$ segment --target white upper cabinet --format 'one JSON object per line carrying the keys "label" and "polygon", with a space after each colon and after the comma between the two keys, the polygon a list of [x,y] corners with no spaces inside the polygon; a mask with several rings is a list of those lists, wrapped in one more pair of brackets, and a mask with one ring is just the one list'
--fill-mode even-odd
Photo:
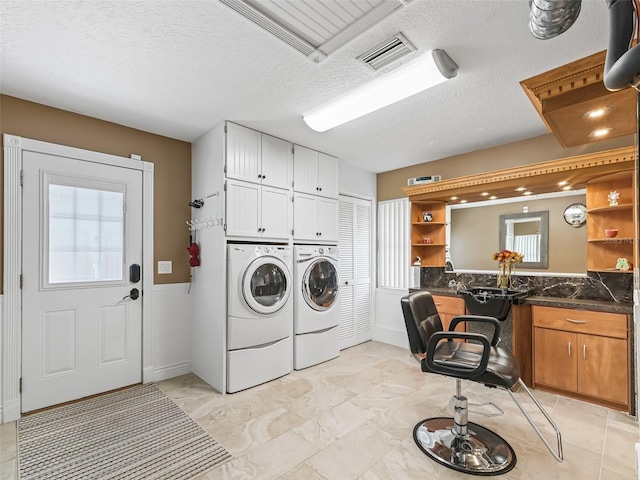
{"label": "white upper cabinet", "polygon": [[339,181],[339,163],[337,158],[310,149],[299,145],[294,145],[294,191],[338,199]]}
{"label": "white upper cabinet", "polygon": [[254,239],[289,239],[291,226],[291,198],[288,190],[259,185],[243,181],[227,180],[226,185],[226,233],[228,237],[240,237]]}
{"label": "white upper cabinet", "polygon": [[338,201],[333,199],[325,198],[314,195],[299,193],[295,193],[293,206],[294,214],[294,234],[293,236],[295,241],[319,243],[336,243],[338,239]]}
{"label": "white upper cabinet", "polygon": [[261,184],[259,176],[261,173],[261,133],[229,122],[226,125],[226,178],[237,179]]}
{"label": "white upper cabinet", "polygon": [[292,148],[289,142],[267,135],[245,127],[228,122],[226,134],[226,178],[240,180],[287,189],[291,186],[292,166]]}
{"label": "white upper cabinet", "polygon": [[261,184],[268,185],[280,188],[290,188],[292,179],[293,162],[292,149],[292,144],[284,140],[264,134],[262,134],[261,143],[262,148],[261,169]]}

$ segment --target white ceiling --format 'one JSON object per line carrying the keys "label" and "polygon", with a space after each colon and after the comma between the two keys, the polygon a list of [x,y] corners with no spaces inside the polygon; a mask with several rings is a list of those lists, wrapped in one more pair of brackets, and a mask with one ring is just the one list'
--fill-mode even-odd
{"label": "white ceiling", "polygon": [[[579,19],[566,33],[547,41],[535,40],[528,30],[528,0],[403,0],[403,7],[317,64],[217,0],[145,1],[113,0],[87,1],[61,1],[0,0],[0,89],[2,93],[190,142],[222,120],[230,120],[339,157],[344,162],[376,173],[545,134],[547,129],[519,85],[519,81],[606,48],[608,13],[604,0],[583,0]],[[300,115],[350,89],[389,70],[393,65],[376,73],[355,59],[361,53],[401,30],[421,53],[438,47],[446,50],[459,66],[458,77],[382,110],[323,133],[314,132],[305,125]]]}

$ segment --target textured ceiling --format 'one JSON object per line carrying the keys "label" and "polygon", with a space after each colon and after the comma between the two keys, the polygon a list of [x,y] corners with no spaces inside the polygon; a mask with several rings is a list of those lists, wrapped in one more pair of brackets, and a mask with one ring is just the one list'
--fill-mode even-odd
{"label": "textured ceiling", "polygon": [[[608,14],[604,0],[582,0],[582,11],[575,25],[559,37],[544,41],[534,39],[528,29],[528,0],[414,0],[317,64],[217,0],[146,1],[104,0],[92,2],[0,0],[0,89],[2,93],[182,140],[193,141],[218,122],[227,119],[337,156],[353,166],[379,172],[544,134],[547,130],[518,83],[522,80],[606,48]],[[320,134],[307,128],[300,115],[393,67],[374,73],[354,57],[400,30],[418,49],[410,57],[435,48],[444,48],[459,66],[458,77],[392,106]]]}

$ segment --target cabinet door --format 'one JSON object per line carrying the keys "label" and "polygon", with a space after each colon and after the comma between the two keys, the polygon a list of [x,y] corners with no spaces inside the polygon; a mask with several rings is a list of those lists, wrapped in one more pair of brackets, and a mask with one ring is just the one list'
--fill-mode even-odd
{"label": "cabinet door", "polygon": [[338,201],[331,199],[318,197],[317,202],[318,200],[318,232],[319,234],[318,239],[324,242],[330,242],[335,243],[338,239]]}
{"label": "cabinet door", "polygon": [[232,123],[227,123],[226,144],[226,174],[227,178],[243,180],[256,183],[260,183],[261,178],[258,176],[260,173],[261,149],[261,133]]}
{"label": "cabinet door", "polygon": [[318,168],[318,185],[319,189],[318,194],[326,197],[338,199],[339,191],[339,162],[337,158],[321,153],[319,153]]}
{"label": "cabinet door", "polygon": [[262,184],[280,188],[288,189],[291,183],[292,161],[291,144],[284,140],[264,134],[262,134],[261,169],[262,180]]}
{"label": "cabinet door", "polygon": [[289,237],[291,227],[290,222],[290,202],[288,190],[264,186],[262,188],[261,206],[262,220],[261,225],[263,238],[283,238],[285,239]]}
{"label": "cabinet door", "polygon": [[628,400],[629,376],[627,359],[628,355],[627,340],[590,335],[578,334],[578,390],[582,393],[604,399],[626,404]]}
{"label": "cabinet door", "polygon": [[318,195],[318,152],[295,144],[294,149],[294,191]]}
{"label": "cabinet door", "polygon": [[245,182],[227,180],[226,185],[226,234],[229,236],[238,236],[256,238],[260,237],[259,227],[260,211],[260,192],[261,186]]}
{"label": "cabinet door", "polygon": [[296,193],[294,196],[294,202],[293,206],[294,212],[294,223],[293,227],[295,240],[308,240],[317,241],[319,232],[318,227],[318,197],[311,195]]}
{"label": "cabinet door", "polygon": [[[447,331],[452,319],[456,316],[465,314],[465,307],[464,300],[460,298],[444,296],[435,296],[434,294],[433,299],[435,304],[444,330]],[[462,322],[456,326],[456,331],[464,332],[466,329],[466,324]]]}
{"label": "cabinet door", "polygon": [[535,351],[534,355],[535,361],[534,380],[536,384],[542,384],[573,392],[577,392],[577,362],[576,358],[578,353],[577,337],[576,333],[540,328],[534,328]]}

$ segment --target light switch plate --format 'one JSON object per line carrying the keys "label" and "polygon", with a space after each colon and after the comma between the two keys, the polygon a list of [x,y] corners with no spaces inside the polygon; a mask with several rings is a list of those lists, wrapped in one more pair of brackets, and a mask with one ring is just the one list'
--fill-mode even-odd
{"label": "light switch plate", "polygon": [[172,261],[158,261],[158,265],[157,272],[159,274],[171,274],[172,272]]}

